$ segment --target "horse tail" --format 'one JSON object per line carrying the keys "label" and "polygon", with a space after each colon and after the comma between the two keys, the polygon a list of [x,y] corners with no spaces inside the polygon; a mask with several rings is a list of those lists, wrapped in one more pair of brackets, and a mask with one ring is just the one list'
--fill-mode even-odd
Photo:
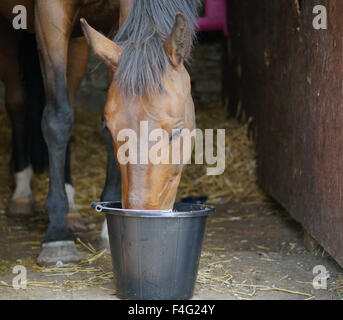
{"label": "horse tail", "polygon": [[35,35],[24,32],[20,44],[20,53],[19,57],[23,84],[24,85],[27,97],[28,109],[27,115],[28,141],[28,148],[30,160],[32,167],[35,172],[41,172],[48,167],[49,160],[47,146],[44,139],[41,127],[43,112],[45,105],[45,92],[44,85],[39,58],[38,49]]}

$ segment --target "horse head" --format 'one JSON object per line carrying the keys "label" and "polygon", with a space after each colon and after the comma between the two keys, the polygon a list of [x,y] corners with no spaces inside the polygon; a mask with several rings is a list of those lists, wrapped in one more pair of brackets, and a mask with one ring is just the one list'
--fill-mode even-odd
{"label": "horse head", "polygon": [[[112,135],[115,153],[122,177],[122,200],[123,208],[133,209],[167,210],[173,208],[184,164],[189,160],[194,144],[193,137],[186,147],[182,134],[187,128],[191,133],[195,128],[195,118],[194,105],[191,93],[191,84],[190,77],[184,65],[185,61],[190,54],[192,43],[192,32],[190,24],[185,15],[178,12],[169,36],[156,38],[156,56],[151,56],[152,50],[147,50],[148,46],[154,43],[146,43],[140,46],[134,54],[142,55],[138,58],[130,59],[129,53],[125,56],[126,47],[116,43],[89,26],[85,20],[81,19],[83,30],[91,47],[95,53],[113,72],[113,79],[109,88],[107,101],[104,113],[105,123]],[[166,62],[165,66],[160,68],[161,75],[158,80],[154,82],[150,64],[154,63],[159,59]],[[129,90],[125,90],[125,80],[122,73],[135,73],[136,83]],[[175,153],[179,155],[176,158],[180,161],[175,161]],[[151,79],[153,86],[148,86]],[[128,141],[128,136],[132,141]]]}

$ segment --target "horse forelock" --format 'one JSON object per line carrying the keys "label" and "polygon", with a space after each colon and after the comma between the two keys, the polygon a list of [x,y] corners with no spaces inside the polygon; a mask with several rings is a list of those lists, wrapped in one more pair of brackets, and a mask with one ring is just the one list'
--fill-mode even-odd
{"label": "horse forelock", "polygon": [[169,64],[167,56],[164,49],[164,42],[168,37],[171,32],[175,19],[177,13],[181,12],[186,16],[190,24],[193,42],[195,38],[196,17],[202,0],[135,0],[133,7],[124,24],[118,32],[114,39],[116,43],[124,47],[124,50],[117,69],[116,74],[117,84],[123,96],[139,98],[145,93],[151,94],[158,91],[163,93],[163,77]]}

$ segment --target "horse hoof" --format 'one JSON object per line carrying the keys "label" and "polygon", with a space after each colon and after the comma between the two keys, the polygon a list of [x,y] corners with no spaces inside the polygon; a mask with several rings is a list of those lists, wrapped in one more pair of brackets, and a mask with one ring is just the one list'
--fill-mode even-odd
{"label": "horse hoof", "polygon": [[19,218],[23,219],[32,217],[35,213],[34,212],[32,201],[29,199],[16,199],[10,201],[6,214],[9,218]]}
{"label": "horse hoof", "polygon": [[37,260],[37,265],[44,267],[55,266],[59,262],[66,264],[74,264],[79,263],[81,259],[79,254],[73,241],[57,241],[55,242],[50,242],[42,244],[42,250]]}
{"label": "horse hoof", "polygon": [[87,226],[83,223],[81,216],[78,212],[69,212],[67,218],[67,224],[68,228],[71,233],[84,233],[88,231],[88,230]]}

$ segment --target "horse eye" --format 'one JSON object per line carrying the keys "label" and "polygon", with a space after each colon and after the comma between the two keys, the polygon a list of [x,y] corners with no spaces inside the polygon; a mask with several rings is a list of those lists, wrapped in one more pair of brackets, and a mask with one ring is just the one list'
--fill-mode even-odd
{"label": "horse eye", "polygon": [[185,127],[181,127],[173,129],[171,134],[170,137],[170,141],[171,141],[181,136],[182,132],[184,128]]}

